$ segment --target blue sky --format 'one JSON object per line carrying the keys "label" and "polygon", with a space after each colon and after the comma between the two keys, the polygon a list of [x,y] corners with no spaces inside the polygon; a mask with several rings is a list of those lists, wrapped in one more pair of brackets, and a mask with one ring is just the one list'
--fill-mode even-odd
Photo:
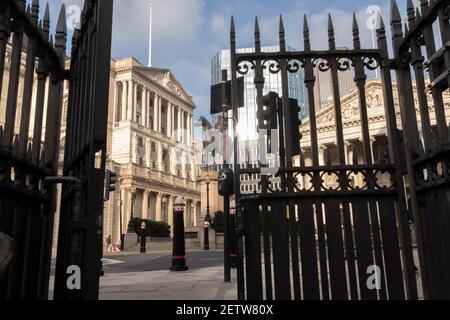
{"label": "blue sky", "polygon": [[[304,13],[309,17],[312,45],[314,49],[325,49],[327,44],[327,16],[329,12],[333,15],[336,32],[337,46],[351,46],[352,36],[351,29],[352,13],[356,12],[360,24],[363,47],[372,48],[371,32],[366,24],[374,15],[373,6],[379,7],[386,22],[389,21],[389,0],[115,0],[112,57],[120,57],[132,55],[145,64],[147,63],[149,4],[153,3],[154,13],[153,36],[153,66],[171,69],[182,84],[193,97],[197,105],[196,118],[207,113],[209,106],[210,74],[210,59],[222,48],[228,48],[228,34],[230,18],[234,14],[236,24],[238,47],[252,46],[253,25],[255,16],[259,17],[263,45],[273,45],[277,43],[279,14],[284,16],[288,45],[302,50],[302,21]],[[56,17],[59,5],[64,2],[69,10],[68,15],[69,19],[76,15],[76,6],[81,4],[82,0],[50,0],[52,17]],[[406,12],[406,0],[397,0],[402,13]]]}

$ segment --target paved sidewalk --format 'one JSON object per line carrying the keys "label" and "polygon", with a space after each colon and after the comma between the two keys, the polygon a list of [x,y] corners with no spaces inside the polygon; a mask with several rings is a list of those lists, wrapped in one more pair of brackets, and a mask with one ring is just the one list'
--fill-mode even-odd
{"label": "paved sidewalk", "polygon": [[223,283],[223,267],[211,267],[181,272],[160,271],[140,272],[136,273],[132,272],[107,274],[101,278],[100,299],[103,300],[236,300],[237,296],[235,269],[232,273],[232,283]]}

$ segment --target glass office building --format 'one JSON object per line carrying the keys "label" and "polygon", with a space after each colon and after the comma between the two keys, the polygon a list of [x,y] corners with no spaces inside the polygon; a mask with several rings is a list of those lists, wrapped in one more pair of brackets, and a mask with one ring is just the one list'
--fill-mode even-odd
{"label": "glass office building", "polygon": [[[239,110],[239,121],[238,130],[241,141],[250,141],[257,140],[257,116],[256,91],[254,81],[254,71],[250,70],[244,78],[244,98],[245,103],[244,107]],[[296,73],[289,74],[289,92],[290,98],[298,99],[298,103],[301,108],[300,118],[302,119],[308,116],[307,103],[307,94],[304,82],[304,71],[302,68]],[[230,61],[230,50],[222,50],[213,57],[211,64],[211,75],[212,85],[222,82],[222,70],[227,70],[229,75],[231,74]],[[281,77],[281,73],[276,74],[272,74],[265,68],[264,73],[265,80],[264,95],[271,91],[282,94]],[[260,48],[264,52],[275,52],[279,51],[279,46],[268,46]],[[239,53],[254,52],[254,48],[244,48],[236,50]],[[287,49],[291,51],[295,49],[291,48]]]}

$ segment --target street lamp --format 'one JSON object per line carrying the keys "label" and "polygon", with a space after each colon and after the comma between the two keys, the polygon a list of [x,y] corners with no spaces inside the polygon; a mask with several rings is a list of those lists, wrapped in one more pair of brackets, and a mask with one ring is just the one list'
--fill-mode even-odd
{"label": "street lamp", "polygon": [[134,230],[133,226],[134,212],[135,203],[136,195],[136,190],[137,189],[133,188],[131,190],[132,195],[131,200],[131,205],[130,220],[128,226],[128,233],[132,233],[136,231]]}
{"label": "street lamp", "polygon": [[163,206],[163,221],[166,222],[167,222],[166,217],[166,205],[168,201],[167,197],[165,196],[163,196],[162,201],[161,199]]}
{"label": "street lamp", "polygon": [[119,194],[120,198],[119,199],[119,213],[120,237],[120,251],[124,251],[124,238],[125,236],[123,232],[123,219],[122,215],[123,201],[121,198],[121,191]]}
{"label": "street lamp", "polygon": [[206,251],[210,250],[209,243],[209,228],[212,222],[210,212],[209,192],[209,186],[211,182],[211,178],[208,174],[205,178],[205,181],[207,189],[207,200],[206,213],[204,225],[204,250]]}
{"label": "street lamp", "polygon": [[140,253],[146,253],[146,236],[145,232],[146,228],[146,223],[143,221],[141,224],[141,244]]}

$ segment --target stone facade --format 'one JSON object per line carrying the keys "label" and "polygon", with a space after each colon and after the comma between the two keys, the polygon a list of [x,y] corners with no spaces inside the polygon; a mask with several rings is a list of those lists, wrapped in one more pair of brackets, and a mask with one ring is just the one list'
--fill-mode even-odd
{"label": "stone facade", "polygon": [[193,131],[193,115],[196,105],[169,69],[146,67],[132,57],[112,60],[108,136],[108,168],[118,174],[118,183],[116,191],[105,205],[104,228],[104,237],[111,235],[114,243],[119,241],[121,232],[126,233],[130,216],[159,221],[163,221],[172,226],[174,198],[181,195],[186,201],[185,223],[187,227],[196,227],[200,212],[200,188],[197,182],[197,168],[194,162]]}

